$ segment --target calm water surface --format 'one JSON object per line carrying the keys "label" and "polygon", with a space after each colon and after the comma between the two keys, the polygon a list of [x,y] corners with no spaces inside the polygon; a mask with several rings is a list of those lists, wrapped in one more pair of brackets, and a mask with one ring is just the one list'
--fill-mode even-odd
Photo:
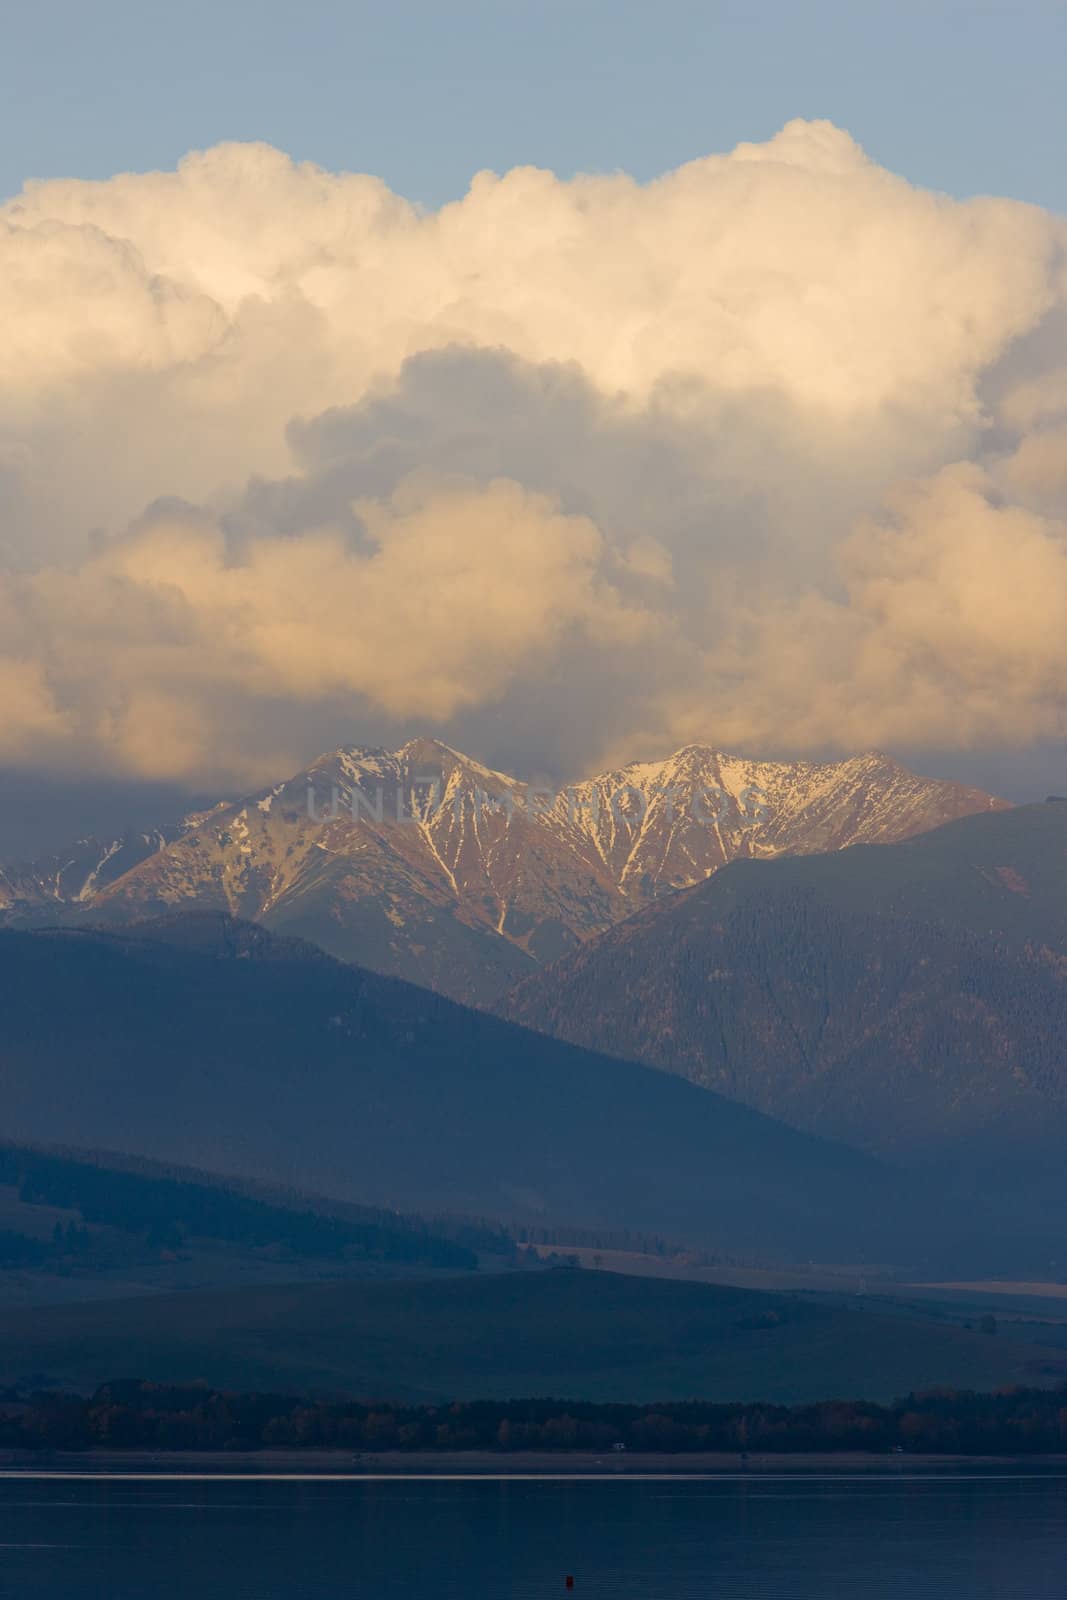
{"label": "calm water surface", "polygon": [[0,1480],[0,1595],[72,1600],[326,1600],[336,1597],[391,1596],[427,1600],[529,1600],[566,1595],[565,1576],[574,1575],[574,1595],[627,1600],[1008,1600],[1064,1600],[1067,1595],[1067,1479],[954,1480],[901,1478],[875,1481],[834,1479],[670,1481],[369,1480],[313,1482],[127,1479],[119,1481]]}

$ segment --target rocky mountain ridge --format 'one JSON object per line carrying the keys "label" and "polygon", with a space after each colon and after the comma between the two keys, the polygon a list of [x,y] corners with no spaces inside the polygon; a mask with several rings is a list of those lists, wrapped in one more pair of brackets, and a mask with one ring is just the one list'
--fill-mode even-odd
{"label": "rocky mountain ridge", "polygon": [[0,919],[11,927],[60,920],[118,925],[181,909],[217,909],[316,942],[333,955],[479,1003],[665,894],[699,883],[731,860],[817,852],[905,838],[960,816],[1005,805],[982,791],[919,776],[880,752],[825,763],[753,761],[691,744],[661,762],[637,762],[555,791],[492,770],[434,739],[415,739],[395,751],[360,747],[331,752],[294,777],[245,799],[192,815],[173,827],[108,843],[90,840],[46,862],[0,872]]}

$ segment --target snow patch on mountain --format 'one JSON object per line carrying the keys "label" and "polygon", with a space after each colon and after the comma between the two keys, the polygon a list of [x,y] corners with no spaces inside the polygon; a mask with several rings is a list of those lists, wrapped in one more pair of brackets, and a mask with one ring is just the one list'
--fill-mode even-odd
{"label": "snow patch on mountain", "polygon": [[394,751],[356,746],[325,754],[301,774],[234,804],[222,803],[156,835],[88,842],[46,862],[0,872],[0,913],[9,924],[57,917],[118,923],[177,908],[212,908],[311,939],[345,959],[413,979],[465,999],[487,999],[536,965],[557,957],[662,895],[699,883],[730,860],[819,852],[900,839],[963,815],[1005,805],[982,792],[919,776],[878,751],[831,763],[760,761],[692,743],[661,761],[639,761],[570,785],[556,795],[488,767],[434,738],[417,738]]}

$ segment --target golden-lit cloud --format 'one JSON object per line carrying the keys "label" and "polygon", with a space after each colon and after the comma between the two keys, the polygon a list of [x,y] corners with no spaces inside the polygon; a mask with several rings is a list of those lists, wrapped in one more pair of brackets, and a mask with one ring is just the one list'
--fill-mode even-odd
{"label": "golden-lit cloud", "polygon": [[622,175],[564,180],[534,169],[479,174],[461,202],[424,214],[369,176],[327,173],[261,145],[225,145],[187,157],[174,172],[30,184],[0,215],[0,762],[94,765],[187,781],[268,776],[359,728],[430,724],[572,766],[698,737],[771,750],[879,744],[975,745],[1041,737],[1062,731],[1067,638],[1067,223],[1036,208],[996,198],[959,202],[918,189],[874,164],[846,133],[826,123],[793,122],[772,140],[696,161],[647,185]]}
{"label": "golden-lit cloud", "polygon": [[369,547],[357,553],[335,533],[321,530],[294,540],[252,538],[235,557],[216,526],[174,513],[148,519],[130,534],[102,547],[76,572],[47,567],[0,583],[0,604],[22,621],[7,634],[33,643],[52,690],[46,692],[39,663],[0,660],[5,698],[0,753],[12,758],[34,743],[42,760],[69,739],[71,718],[83,737],[123,770],[159,778],[209,772],[238,778],[248,773],[249,755],[239,736],[261,706],[362,696],[388,717],[426,716],[440,723],[467,707],[498,699],[520,672],[535,673],[566,631],[582,633],[596,648],[628,648],[646,637],[655,620],[629,605],[609,577],[602,536],[587,518],[561,515],[547,499],[505,479],[482,485],[425,478],[407,481],[388,502],[363,505]]}
{"label": "golden-lit cloud", "polygon": [[678,731],[694,737],[705,713],[707,687],[715,684],[720,712],[717,721],[727,740],[766,741],[790,749],[904,744],[959,748],[1032,741],[1063,735],[1067,662],[1067,525],[1003,503],[980,468],[967,463],[901,487],[891,496],[883,517],[865,520],[836,552],[840,589],[809,587],[776,603],[734,611],[728,632],[706,653],[697,697],[685,708],[679,699],[663,709]]}

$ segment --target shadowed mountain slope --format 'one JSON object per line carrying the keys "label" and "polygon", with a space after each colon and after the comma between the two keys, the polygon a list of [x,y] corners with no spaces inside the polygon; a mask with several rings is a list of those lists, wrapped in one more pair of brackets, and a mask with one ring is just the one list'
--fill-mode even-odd
{"label": "shadowed mountain slope", "polygon": [[504,1002],[503,1014],[547,1033],[660,1067],[812,1131],[897,1156],[936,1153],[1063,1158],[1067,1129],[1067,805],[1045,804],[962,819],[910,840],[814,857],[734,863],[708,882],[643,912],[522,985]]}
{"label": "shadowed mountain slope", "polygon": [[342,965],[304,945],[214,915],[179,919],[124,935],[86,931],[0,932],[0,1100],[6,1137],[124,1151],[371,1204],[414,1210],[622,1225],[751,1252],[829,1259],[885,1258],[888,1232],[879,1221],[878,1192],[890,1179],[866,1157],[810,1137],[677,1079],[555,1042],[408,985]]}

